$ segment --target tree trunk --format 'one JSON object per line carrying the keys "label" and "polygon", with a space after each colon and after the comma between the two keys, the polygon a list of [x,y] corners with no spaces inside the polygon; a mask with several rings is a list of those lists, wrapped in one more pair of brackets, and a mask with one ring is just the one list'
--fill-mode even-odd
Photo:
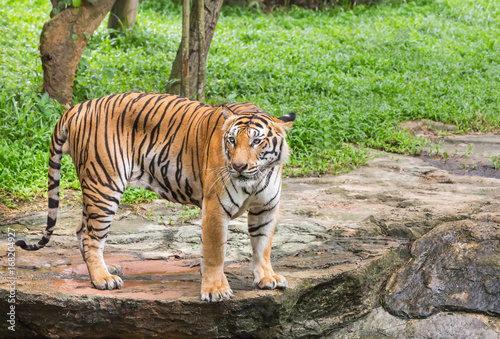
{"label": "tree trunk", "polygon": [[199,52],[198,55],[198,73],[197,90],[196,92],[198,101],[205,101],[205,84],[206,62],[206,56],[204,48],[205,44],[205,25],[204,0],[198,0],[197,15],[197,21],[198,25],[197,27],[199,40],[198,41]]}
{"label": "tree trunk", "polygon": [[40,49],[42,65],[44,72],[43,91],[48,93],[50,97],[54,98],[62,104],[71,103],[74,78],[77,67],[88,40],[95,30],[112,7],[115,0],[101,0],[91,3],[85,0],[82,0],[81,5],[79,8],[69,7],[57,14],[44,24],[40,39]]}
{"label": "tree trunk", "polygon": [[[189,87],[191,93],[196,93],[196,90],[198,82],[198,69],[199,64],[198,60],[199,42],[199,36],[197,27],[198,25],[196,18],[198,7],[198,1],[194,1],[191,18],[189,41],[189,67],[188,71],[189,75]],[[205,18],[204,22],[205,30],[205,40],[203,52],[205,56],[204,61],[206,59],[216,26],[223,0],[205,0],[204,8]],[[182,61],[181,48],[179,48],[175,59],[173,63],[172,70],[170,76],[170,80],[178,80],[172,82],[167,90],[173,94],[180,94],[180,81],[183,69]]]}
{"label": "tree trunk", "polygon": [[116,1],[112,8],[108,21],[108,28],[122,31],[129,30],[133,30],[137,15],[138,8],[139,4],[139,0],[116,0]]}
{"label": "tree trunk", "polygon": [[182,21],[182,38],[180,47],[181,53],[182,66],[181,83],[180,95],[185,97],[189,97],[190,90],[189,85],[189,71],[188,73],[189,65],[189,47],[190,33],[189,35],[190,19],[189,15],[190,7],[190,0],[183,0]]}

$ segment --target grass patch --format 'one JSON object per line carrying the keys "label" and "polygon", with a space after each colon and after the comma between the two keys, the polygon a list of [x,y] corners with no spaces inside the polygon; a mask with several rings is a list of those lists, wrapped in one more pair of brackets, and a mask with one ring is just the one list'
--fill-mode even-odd
{"label": "grass patch", "polygon": [[[313,11],[297,8],[274,10],[268,15],[235,7],[223,8],[209,54],[207,65],[207,103],[251,101],[276,116],[295,111],[298,118],[289,134],[292,156],[286,172],[289,176],[344,172],[366,163],[369,147],[402,154],[419,154],[425,141],[397,128],[400,121],[426,119],[457,125],[458,132],[485,131],[500,127],[500,43],[500,2],[445,0],[388,1],[373,7],[358,6],[351,10],[345,7]],[[49,16],[50,3],[46,1],[4,0],[0,10],[0,108],[0,200],[32,198],[45,192],[49,142],[52,129],[63,110],[56,102],[40,94],[43,75],[37,47],[42,26]],[[97,30],[85,51],[76,74],[73,102],[77,103],[107,94],[132,90],[164,93],[180,39],[180,7],[171,1],[141,1],[139,17],[133,32],[110,38],[104,24]],[[64,157],[62,182],[63,188],[78,188],[78,183],[70,158]],[[136,190],[126,191],[125,200],[129,203],[152,199],[155,195]]]}

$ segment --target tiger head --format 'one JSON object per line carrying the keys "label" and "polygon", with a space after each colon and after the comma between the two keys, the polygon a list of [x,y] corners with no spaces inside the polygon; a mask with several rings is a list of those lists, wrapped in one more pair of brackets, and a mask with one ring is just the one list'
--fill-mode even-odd
{"label": "tiger head", "polygon": [[286,140],[286,130],[290,128],[295,118],[295,113],[289,113],[279,118],[276,118],[264,112],[244,112],[236,114],[226,106],[222,106],[222,113],[225,119],[225,122],[222,129],[224,130],[222,145],[225,159],[226,167],[230,175],[234,178],[241,184],[248,184],[263,177],[269,168],[276,166],[280,166],[288,160],[289,150]]}

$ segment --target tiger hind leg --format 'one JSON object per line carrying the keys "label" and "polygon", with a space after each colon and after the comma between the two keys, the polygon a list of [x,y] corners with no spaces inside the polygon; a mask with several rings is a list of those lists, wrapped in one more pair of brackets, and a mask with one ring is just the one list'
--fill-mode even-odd
{"label": "tiger hind leg", "polygon": [[104,201],[96,202],[88,197],[84,194],[84,209],[85,213],[84,217],[83,226],[77,235],[81,241],[81,248],[84,259],[87,265],[91,280],[93,284],[97,289],[104,290],[120,289],[123,285],[123,280],[117,275],[122,273],[121,267],[112,265],[107,266],[104,261],[103,254],[104,246],[113,217],[117,209],[121,195],[113,197],[113,201]]}
{"label": "tiger hind leg", "polygon": [[[84,211],[82,221],[79,225],[76,232],[77,237],[79,246],[83,259],[85,260],[84,252],[83,247],[83,237],[85,233],[87,227],[86,224],[86,216]],[[113,275],[123,276],[123,270],[121,266],[113,264],[107,264],[107,269],[110,274]]]}

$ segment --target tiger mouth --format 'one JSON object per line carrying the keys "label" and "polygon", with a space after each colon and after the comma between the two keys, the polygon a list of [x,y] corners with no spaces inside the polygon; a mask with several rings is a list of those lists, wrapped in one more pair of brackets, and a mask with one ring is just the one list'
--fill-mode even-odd
{"label": "tiger mouth", "polygon": [[252,181],[256,179],[257,179],[258,176],[257,175],[249,176],[243,175],[239,175],[237,178],[237,180],[245,182],[248,181]]}
{"label": "tiger mouth", "polygon": [[250,181],[258,179],[260,175],[258,170],[256,170],[249,173],[240,173],[235,171],[231,171],[232,176],[236,179],[243,182],[248,181]]}

